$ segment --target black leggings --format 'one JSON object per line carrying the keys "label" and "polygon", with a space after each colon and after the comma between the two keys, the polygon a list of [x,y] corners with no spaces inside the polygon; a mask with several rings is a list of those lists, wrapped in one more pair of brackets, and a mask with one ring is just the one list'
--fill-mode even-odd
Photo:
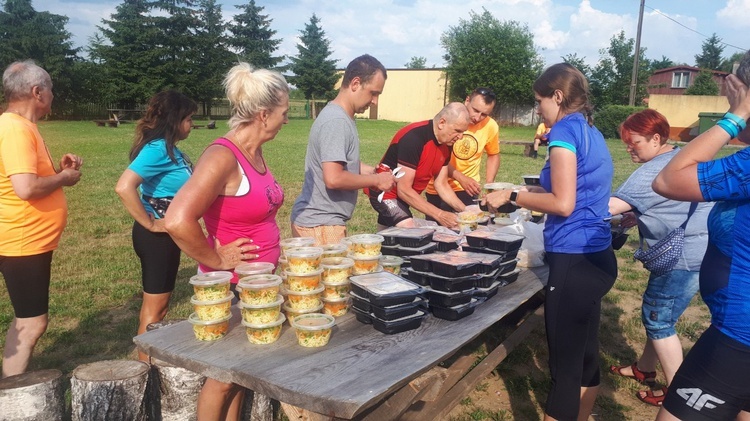
{"label": "black leggings", "polygon": [[174,288],[180,261],[180,249],[167,233],[152,233],[135,221],[132,232],[133,247],[141,262],[143,292],[151,294],[158,294],[172,292]]}
{"label": "black leggings", "polygon": [[51,265],[53,250],[41,254],[29,256],[0,256],[0,271],[3,275],[15,316],[19,318],[28,318],[40,316],[48,313],[49,305],[49,290],[51,274]]}
{"label": "black leggings", "polygon": [[617,276],[617,265],[613,250],[610,248],[600,252],[580,254],[546,253],[550,271],[545,300],[545,319],[547,339],[549,350],[549,366],[551,377],[551,387],[546,404],[545,413],[559,420],[576,420],[580,403],[580,388],[598,386],[600,382],[598,329],[600,321],[601,299],[612,287]]}

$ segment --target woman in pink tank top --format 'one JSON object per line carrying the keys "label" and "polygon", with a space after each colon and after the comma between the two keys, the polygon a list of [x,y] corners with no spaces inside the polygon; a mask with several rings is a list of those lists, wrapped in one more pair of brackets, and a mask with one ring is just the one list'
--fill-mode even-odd
{"label": "woman in pink tank top", "polygon": [[[277,211],[283,202],[283,192],[266,165],[262,149],[263,144],[273,139],[288,120],[289,88],[284,78],[279,73],[263,69],[255,69],[246,63],[240,63],[229,71],[224,81],[227,97],[232,105],[232,115],[229,121],[230,131],[207,148],[198,161],[192,176],[174,197],[165,217],[166,229],[183,252],[198,261],[202,271],[231,270],[244,261],[256,259],[277,264],[279,255],[279,229],[275,219]],[[233,384],[223,383],[208,377],[198,398],[198,420],[218,419],[237,420],[245,389]],[[203,217],[209,236],[205,237],[199,221]]]}

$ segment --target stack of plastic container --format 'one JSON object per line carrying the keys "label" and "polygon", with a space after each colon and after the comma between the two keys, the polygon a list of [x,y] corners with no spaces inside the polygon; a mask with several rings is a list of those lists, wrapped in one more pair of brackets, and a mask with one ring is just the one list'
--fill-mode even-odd
{"label": "stack of plastic container", "polygon": [[350,302],[349,293],[351,289],[349,279],[354,263],[352,259],[345,257],[328,257],[321,260],[322,274],[322,282],[324,289],[322,294],[323,308],[324,313],[336,317],[340,317],[347,313],[350,306]]}
{"label": "stack of plastic container", "polygon": [[285,255],[287,262],[288,268],[284,273],[286,277],[281,293],[287,298],[284,307],[291,324],[293,317],[303,314],[320,312],[323,307],[321,296],[324,288],[321,282],[321,275],[323,271],[321,265],[323,249],[319,247],[293,247],[285,250]]}
{"label": "stack of plastic container", "polygon": [[429,302],[429,309],[435,317],[450,320],[458,320],[473,313],[476,306],[487,297],[475,297],[475,285],[481,278],[482,267],[478,260],[444,253],[435,253],[422,256],[413,256],[411,260],[412,269],[408,272],[410,280],[424,286],[426,296]]}
{"label": "stack of plastic container", "polygon": [[206,341],[216,340],[225,336],[229,329],[229,321],[231,317],[231,301],[234,295],[230,290],[230,282],[233,276],[232,272],[218,271],[192,276],[189,283],[193,285],[194,294],[191,300],[195,311],[189,317],[189,322],[193,325],[193,329],[196,339]]}
{"label": "stack of plastic container", "polygon": [[392,273],[383,271],[383,272],[351,276],[351,282],[352,310],[360,322],[370,324],[379,331],[388,334],[392,334],[418,328],[426,314],[424,310],[423,288]]}
{"label": "stack of plastic container", "polygon": [[382,254],[398,256],[405,258],[414,255],[420,255],[432,253],[437,249],[437,244],[433,242],[433,238],[434,230],[427,228],[409,228],[392,227],[378,233],[384,238],[382,250]]}
{"label": "stack of plastic container", "polygon": [[348,257],[354,261],[354,265],[352,271],[352,275],[358,275],[379,272],[384,269],[380,266],[379,261],[382,255],[381,250],[382,244],[384,240],[383,236],[376,234],[360,234],[347,237],[348,253]]}
{"label": "stack of plastic container", "polygon": [[242,315],[242,323],[245,327],[248,340],[254,344],[269,344],[275,342],[281,334],[282,325],[286,318],[280,311],[284,300],[280,293],[281,277],[273,274],[256,274],[244,277],[239,280],[237,288],[239,292],[240,300],[239,304]]}

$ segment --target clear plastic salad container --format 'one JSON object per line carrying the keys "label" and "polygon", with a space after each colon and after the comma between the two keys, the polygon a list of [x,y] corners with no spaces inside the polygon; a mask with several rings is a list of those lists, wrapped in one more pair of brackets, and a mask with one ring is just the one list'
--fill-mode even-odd
{"label": "clear plastic salad container", "polygon": [[196,275],[191,277],[189,282],[193,287],[197,299],[203,301],[220,299],[225,297],[230,288],[230,282],[233,277],[233,273],[226,271],[216,271]]}
{"label": "clear plastic salad container", "polygon": [[286,257],[286,251],[292,248],[301,247],[309,247],[313,246],[315,242],[315,238],[305,237],[293,237],[291,238],[283,239],[280,241],[281,255]]}
{"label": "clear plastic salad container", "polygon": [[291,323],[295,330],[298,342],[301,346],[308,347],[318,347],[325,346],[329,341],[332,329],[335,323],[334,317],[329,315],[318,313],[310,313],[293,318]]}
{"label": "clear plastic salad container", "polygon": [[321,262],[321,266],[323,270],[322,275],[322,281],[325,283],[348,283],[348,278],[351,274],[354,262],[351,258],[343,257],[334,257],[332,258],[324,258]]}
{"label": "clear plastic salad container", "polygon": [[336,299],[343,298],[348,296],[351,289],[350,283],[348,279],[344,282],[337,282],[331,283],[323,281],[324,290],[322,294],[322,299]]}
{"label": "clear plastic salad container", "polygon": [[356,257],[370,257],[379,256],[381,253],[381,246],[384,241],[384,237],[377,234],[361,234],[348,237],[348,238],[351,243],[350,254]]}
{"label": "clear plastic salad container", "polygon": [[282,325],[286,319],[285,315],[282,312],[275,321],[264,325],[256,325],[248,323],[244,320],[241,321],[246,330],[246,334],[250,343],[260,345],[274,343],[279,337],[282,330]]}
{"label": "clear plastic salad container", "polygon": [[234,296],[234,294],[228,291],[225,297],[215,300],[207,300],[209,301],[198,300],[195,294],[191,299],[191,303],[193,306],[194,312],[200,320],[209,321],[219,320],[231,315],[231,301]]}
{"label": "clear plastic salad container", "polygon": [[192,326],[196,339],[203,341],[211,341],[219,339],[225,336],[229,329],[229,320],[231,319],[231,315],[221,319],[212,321],[206,321],[200,320],[196,314],[192,313],[188,319]]}
{"label": "clear plastic salad container", "polygon": [[320,247],[323,249],[323,258],[347,257],[348,251],[348,245],[341,243],[336,244],[329,244]]}
{"label": "clear plastic salad container", "polygon": [[323,313],[331,316],[338,317],[345,315],[348,311],[351,303],[351,298],[347,297],[342,298],[328,299],[323,298]]}
{"label": "clear plastic salad container", "polygon": [[288,291],[303,292],[313,291],[319,287],[321,282],[321,274],[323,273],[323,269],[319,269],[316,271],[304,274],[296,274],[289,271],[286,272],[286,280],[285,287]]}
{"label": "clear plastic salad container", "polygon": [[319,247],[298,247],[287,250],[286,258],[288,263],[288,272],[296,274],[306,274],[314,272],[320,269],[320,264],[322,259],[323,249]]}
{"label": "clear plastic salad container", "polygon": [[242,319],[246,322],[255,325],[262,325],[271,323],[279,317],[281,306],[285,299],[279,294],[275,302],[268,304],[264,304],[254,305],[241,302],[239,303],[240,309],[241,307]]}
{"label": "clear plastic salad container", "polygon": [[258,275],[251,275],[240,279],[237,286],[239,293],[240,300],[244,303],[253,305],[270,304],[276,301],[282,281],[281,276],[270,274],[260,274]]}
{"label": "clear plastic salad container", "polygon": [[272,274],[275,268],[275,264],[268,262],[246,262],[238,265],[234,270],[235,274],[239,277],[243,277],[251,275],[264,274]]}
{"label": "clear plastic salad container", "polygon": [[288,271],[288,262],[285,256],[280,256],[278,260],[278,272],[279,274],[283,274],[287,269]]}
{"label": "clear plastic salad container", "polygon": [[305,314],[314,313],[318,313],[322,312],[323,306],[322,300],[318,306],[305,310],[297,310],[289,308],[288,303],[289,302],[285,302],[282,307],[283,310],[286,315],[290,325],[293,318]]}
{"label": "clear plastic salad container", "polygon": [[350,254],[349,257],[354,261],[354,265],[352,271],[352,275],[358,275],[377,272],[377,271],[382,270],[382,268],[379,263],[382,254],[378,254],[373,256],[361,257],[356,255]]}
{"label": "clear plastic salad container", "polygon": [[383,268],[384,271],[392,273],[399,276],[401,265],[405,262],[402,258],[398,256],[389,256],[391,255],[386,256],[384,255],[379,259],[379,263]]}
{"label": "clear plastic salad container", "polygon": [[289,308],[295,310],[308,310],[317,307],[321,304],[321,295],[324,289],[324,285],[321,285],[314,290],[305,292],[298,292],[287,290],[282,290],[286,295]]}

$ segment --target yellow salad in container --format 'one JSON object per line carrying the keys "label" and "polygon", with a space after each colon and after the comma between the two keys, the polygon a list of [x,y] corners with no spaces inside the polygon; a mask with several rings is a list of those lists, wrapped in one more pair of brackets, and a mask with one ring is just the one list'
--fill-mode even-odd
{"label": "yellow salad in container", "polygon": [[191,277],[189,282],[193,287],[195,296],[198,300],[205,301],[220,299],[226,296],[230,289],[230,282],[233,277],[233,273],[226,271],[216,271],[196,275]]}
{"label": "yellow salad in container", "polygon": [[275,321],[267,324],[260,325],[256,325],[248,323],[244,320],[241,321],[246,330],[246,334],[250,343],[261,345],[273,343],[279,338],[282,330],[282,325],[286,319],[285,315],[282,312]]}
{"label": "yellow salad in container", "polygon": [[322,281],[325,283],[343,283],[348,282],[348,279],[352,272],[352,269],[354,265],[354,261],[350,258],[346,257],[334,257],[332,258],[324,258],[321,262],[321,266],[323,270],[322,275]]}
{"label": "yellow salad in container", "polygon": [[383,268],[383,270],[394,274],[399,276],[401,265],[405,262],[400,256],[384,255],[380,258],[379,263]]}
{"label": "yellow salad in container", "polygon": [[364,257],[359,257],[353,254],[349,256],[354,262],[352,273],[354,275],[358,275],[377,272],[382,271],[382,267],[379,265],[379,261],[383,254],[378,254],[374,256]]}
{"label": "yellow salad in container", "polygon": [[334,317],[329,315],[317,313],[311,313],[295,317],[292,321],[292,325],[295,329],[296,336],[300,345],[306,347],[320,347],[328,344],[335,321]]}
{"label": "yellow salad in container", "polygon": [[347,278],[344,282],[340,282],[330,283],[325,281],[323,282],[324,290],[321,298],[326,299],[338,299],[348,297],[351,290],[351,285]]}
{"label": "yellow salad in container", "polygon": [[320,269],[320,264],[322,259],[323,249],[319,247],[299,247],[287,250],[286,258],[288,263],[288,272],[301,275],[315,272]]}
{"label": "yellow salad in container", "polygon": [[237,287],[240,299],[243,303],[256,305],[263,304],[270,304],[276,301],[282,281],[281,276],[270,274],[262,274],[258,275],[252,275],[241,278],[238,283]]}
{"label": "yellow salad in container", "polygon": [[284,289],[283,291],[286,295],[287,302],[289,307],[294,310],[307,310],[319,306],[321,303],[320,297],[324,289],[323,285],[321,285],[313,291],[297,292]]}
{"label": "yellow salad in container", "polygon": [[261,274],[272,274],[275,269],[275,264],[268,262],[244,262],[235,267],[234,271],[236,275],[240,278],[247,276]]}
{"label": "yellow salad in container", "polygon": [[280,240],[281,255],[286,257],[286,251],[292,248],[301,247],[310,247],[314,245],[315,239],[308,237],[294,237],[290,238]]}
{"label": "yellow salad in container", "polygon": [[345,315],[348,311],[350,306],[351,300],[348,296],[343,298],[327,299],[323,298],[323,313],[331,316],[338,317]]}
{"label": "yellow salad in container", "polygon": [[271,323],[275,321],[279,317],[281,306],[284,301],[283,297],[279,295],[274,303],[266,304],[261,304],[255,305],[242,302],[239,303],[241,310],[243,320],[248,323],[255,325],[261,325]]}
{"label": "yellow salad in container", "polygon": [[206,301],[198,300],[194,294],[191,299],[191,303],[193,306],[194,312],[197,316],[199,320],[210,321],[219,320],[231,315],[231,300],[235,297],[233,293],[228,291],[224,298],[213,300],[208,300]]}
{"label": "yellow salad in container", "polygon": [[305,274],[297,274],[287,271],[286,276],[285,288],[290,291],[299,292],[305,292],[314,290],[320,286],[321,276],[323,269],[318,269],[317,271]]}
{"label": "yellow salad in container", "polygon": [[290,325],[293,319],[298,316],[305,314],[314,313],[318,313],[322,312],[323,306],[322,302],[317,306],[309,309],[303,310],[297,310],[289,308],[289,303],[285,302],[282,307],[283,311],[286,315]]}
{"label": "yellow salad in container", "polygon": [[320,247],[323,249],[323,258],[347,257],[348,251],[348,245],[343,243],[338,243],[336,244],[328,244]]}
{"label": "yellow salad in container", "polygon": [[189,317],[189,321],[192,325],[196,339],[203,341],[211,341],[219,339],[225,336],[229,329],[229,320],[231,319],[231,315],[221,319],[212,321],[206,321],[200,320],[196,314],[192,313]]}
{"label": "yellow salad in container", "polygon": [[351,243],[350,250],[350,254],[356,257],[373,257],[381,254],[381,246],[384,240],[383,236],[376,234],[361,234],[348,237],[349,242]]}

